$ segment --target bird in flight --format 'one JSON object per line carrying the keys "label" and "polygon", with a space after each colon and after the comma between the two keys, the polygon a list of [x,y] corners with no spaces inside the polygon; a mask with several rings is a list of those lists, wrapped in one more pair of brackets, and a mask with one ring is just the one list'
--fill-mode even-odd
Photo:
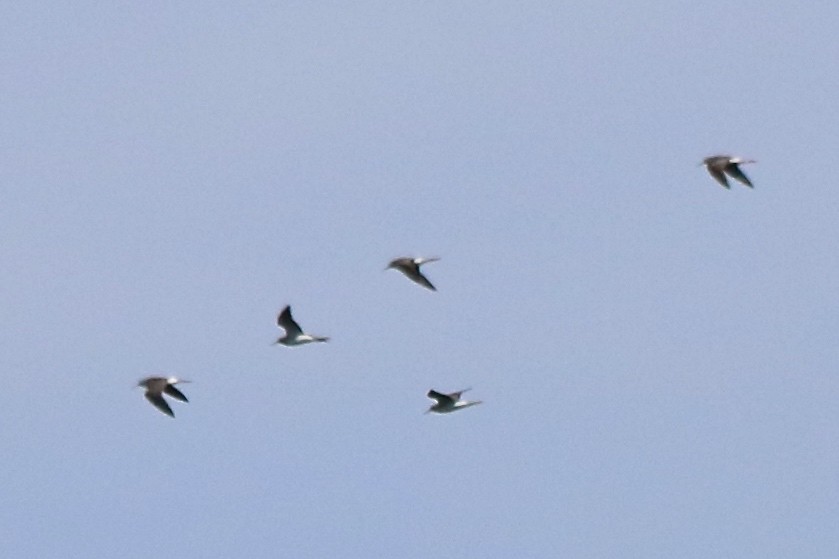
{"label": "bird in flight", "polygon": [[714,179],[727,189],[731,189],[726,175],[733,178],[746,186],[753,188],[752,183],[739,167],[740,164],[754,163],[757,161],[743,159],[739,157],[734,157],[726,155],[709,156],[703,160],[703,164]]}
{"label": "bird in flight", "polygon": [[286,306],[279,315],[277,321],[278,326],[285,331],[285,335],[277,340],[276,343],[288,346],[300,345],[315,342],[327,342],[330,337],[324,337],[316,336],[304,333],[298,323],[293,319],[290,306]]}
{"label": "bird in flight", "polygon": [[386,269],[397,269],[414,282],[436,292],[434,285],[420,272],[420,266],[426,263],[433,262],[440,260],[438,257],[424,258],[416,258],[405,257],[392,260],[389,264]]}
{"label": "bird in flight", "polygon": [[147,400],[163,413],[171,417],[175,417],[173,411],[167,402],[163,397],[163,393],[182,402],[188,402],[187,397],[179,390],[175,386],[176,384],[190,382],[173,377],[166,378],[162,377],[149,377],[140,381],[137,386],[146,388],[145,396]]}
{"label": "bird in flight", "polygon": [[468,388],[460,391],[447,394],[444,394],[432,389],[426,394],[428,398],[437,401],[425,413],[431,412],[440,414],[444,413],[448,413],[482,403],[480,400],[473,401],[461,400],[462,393],[471,390]]}

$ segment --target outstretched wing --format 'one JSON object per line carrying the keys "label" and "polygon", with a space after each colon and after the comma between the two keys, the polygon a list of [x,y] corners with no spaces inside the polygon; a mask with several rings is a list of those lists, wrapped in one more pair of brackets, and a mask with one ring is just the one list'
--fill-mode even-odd
{"label": "outstretched wing", "polygon": [[752,183],[739,167],[737,163],[729,163],[725,168],[725,172],[730,176],[745,185],[753,188]]}
{"label": "outstretched wing", "polygon": [[278,326],[286,331],[289,336],[293,336],[301,334],[302,330],[298,323],[292,317],[290,306],[286,306],[278,317],[277,322]]}
{"label": "outstretched wing", "polygon": [[188,402],[187,397],[178,389],[172,384],[167,384],[163,391],[170,396],[174,398],[183,402]]}
{"label": "outstretched wing", "polygon": [[161,394],[146,393],[145,396],[147,400],[151,403],[159,410],[165,414],[169,416],[174,418],[174,414],[172,410],[168,404],[164,399]]}
{"label": "outstretched wing", "polygon": [[405,274],[411,279],[415,282],[433,291],[436,291],[436,287],[424,276],[418,267],[415,272],[411,274]]}
{"label": "outstretched wing", "polygon": [[707,169],[710,175],[714,178],[725,188],[730,189],[730,187],[726,177],[723,171],[719,168],[711,164],[707,164]]}

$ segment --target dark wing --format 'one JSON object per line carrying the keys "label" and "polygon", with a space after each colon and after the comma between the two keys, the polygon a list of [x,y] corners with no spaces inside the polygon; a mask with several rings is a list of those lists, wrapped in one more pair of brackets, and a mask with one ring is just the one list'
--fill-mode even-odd
{"label": "dark wing", "polygon": [[730,176],[745,185],[753,188],[752,183],[742,171],[736,163],[729,163],[725,168],[725,172]]}
{"label": "dark wing", "polygon": [[414,273],[407,276],[417,283],[433,291],[437,291],[435,287],[420,271],[418,267]]}
{"label": "dark wing", "polygon": [[146,393],[145,396],[147,400],[151,403],[159,410],[169,416],[174,418],[174,414],[172,410],[168,404],[160,394],[156,394]]}
{"label": "dark wing", "polygon": [[186,396],[172,384],[167,384],[164,390],[165,393],[174,398],[183,402],[189,402]]}
{"label": "dark wing", "polygon": [[711,164],[708,164],[707,167],[708,172],[725,188],[730,189],[729,184],[725,175],[719,168]]}
{"label": "dark wing", "polygon": [[431,399],[435,400],[440,404],[454,404],[456,400],[452,399],[450,395],[443,394],[436,391],[432,389],[427,393],[427,397]]}
{"label": "dark wing", "polygon": [[290,306],[286,306],[280,314],[277,321],[278,326],[286,331],[288,335],[292,336],[297,335],[302,333],[302,330],[298,323],[292,317]]}

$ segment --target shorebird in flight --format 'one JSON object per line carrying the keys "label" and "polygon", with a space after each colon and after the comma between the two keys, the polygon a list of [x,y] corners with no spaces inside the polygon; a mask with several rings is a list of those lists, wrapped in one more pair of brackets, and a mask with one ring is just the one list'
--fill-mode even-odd
{"label": "shorebird in flight", "polygon": [[447,394],[443,394],[432,389],[427,393],[427,397],[437,401],[425,413],[431,412],[440,414],[444,413],[448,413],[482,403],[480,400],[473,401],[461,400],[462,393],[471,389],[469,388],[460,391]]}
{"label": "shorebird in flight", "polygon": [[438,257],[424,258],[416,258],[405,257],[392,260],[389,264],[386,269],[397,269],[414,282],[436,292],[434,285],[420,272],[420,266],[426,263],[433,262],[440,260]]}
{"label": "shorebird in flight", "polygon": [[288,346],[300,345],[315,342],[327,342],[330,337],[324,337],[316,336],[304,333],[299,325],[292,317],[290,306],[286,306],[279,315],[277,321],[278,326],[285,331],[285,335],[277,340],[276,343]]}
{"label": "shorebird in flight", "polygon": [[747,186],[753,188],[752,183],[739,167],[740,164],[754,163],[757,161],[743,159],[739,157],[734,157],[726,155],[709,156],[703,160],[703,164],[714,179],[716,179],[724,188],[731,189],[726,176],[727,175]]}
{"label": "shorebird in flight", "polygon": [[166,378],[160,377],[150,377],[140,381],[137,386],[141,386],[146,388],[145,396],[147,400],[163,413],[171,417],[175,417],[171,408],[167,402],[163,397],[164,392],[167,395],[183,402],[188,402],[187,397],[179,390],[175,386],[175,384],[190,382],[173,377]]}

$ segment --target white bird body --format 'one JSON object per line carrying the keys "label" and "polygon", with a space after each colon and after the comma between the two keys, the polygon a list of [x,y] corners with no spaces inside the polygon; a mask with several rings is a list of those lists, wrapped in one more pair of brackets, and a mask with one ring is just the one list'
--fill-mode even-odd
{"label": "white bird body", "polygon": [[319,337],[303,333],[295,336],[287,335],[279,339],[277,343],[287,346],[293,346],[316,342],[324,342],[328,341],[329,337]]}

